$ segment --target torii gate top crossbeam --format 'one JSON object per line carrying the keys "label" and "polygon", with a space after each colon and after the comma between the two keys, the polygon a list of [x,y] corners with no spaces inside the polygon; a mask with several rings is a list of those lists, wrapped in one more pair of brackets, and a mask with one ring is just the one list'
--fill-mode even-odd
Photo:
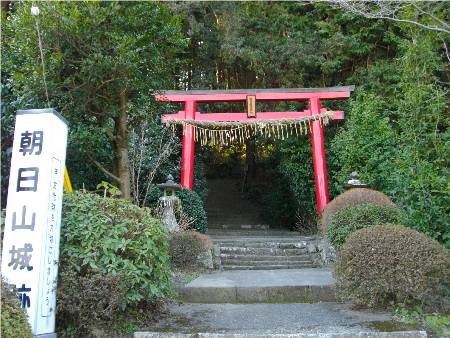
{"label": "torii gate top crossbeam", "polygon": [[291,101],[298,101],[307,100],[313,97],[320,99],[342,99],[350,97],[350,93],[354,90],[354,86],[337,86],[339,87],[317,88],[290,88],[268,89],[245,89],[223,90],[195,90],[185,91],[171,90],[163,91],[158,95],[156,95],[156,99],[160,101],[180,102],[193,101],[200,103],[209,102],[244,101],[248,95],[255,95],[257,101],[280,101],[284,100]]}

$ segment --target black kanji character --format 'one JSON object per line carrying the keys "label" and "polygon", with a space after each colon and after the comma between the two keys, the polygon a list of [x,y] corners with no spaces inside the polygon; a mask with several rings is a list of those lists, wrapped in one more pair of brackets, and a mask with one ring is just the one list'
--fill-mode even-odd
{"label": "black kanji character", "polygon": [[14,290],[18,293],[18,297],[22,308],[28,307],[29,309],[30,305],[30,297],[27,295],[25,294],[31,291],[31,288],[26,288],[25,284],[22,284],[21,288],[17,289],[16,290],[16,285],[13,285]]}
{"label": "black kanji character", "polygon": [[31,155],[35,149],[37,147],[37,151],[33,154],[38,155],[42,154],[43,137],[43,131],[35,131],[31,134],[30,132],[26,131],[26,132],[21,134],[20,148],[19,151],[23,153],[24,157],[27,153]]}
{"label": "black kanji character", "polygon": [[[16,191],[18,192],[23,191],[32,191],[37,192],[38,180],[39,168],[35,167],[29,167],[27,168],[19,168],[18,173],[17,187]],[[33,172],[33,174],[29,176],[23,176],[23,174],[28,172]],[[32,181],[32,184],[26,184],[24,183],[28,181]]]}

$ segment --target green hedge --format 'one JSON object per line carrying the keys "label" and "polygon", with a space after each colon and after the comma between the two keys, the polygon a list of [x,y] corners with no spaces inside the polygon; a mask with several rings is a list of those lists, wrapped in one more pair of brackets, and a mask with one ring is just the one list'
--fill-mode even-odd
{"label": "green hedge", "polygon": [[12,289],[11,285],[9,285],[2,280],[1,283],[1,336],[7,338],[31,338],[33,337],[30,326],[29,326],[26,313],[23,308],[21,308],[17,295]]}
{"label": "green hedge", "polygon": [[204,207],[203,202],[199,195],[195,192],[187,189],[183,189],[175,194],[180,198],[181,202],[182,211],[190,218],[195,219],[192,227],[202,233],[206,233],[208,225],[207,222],[207,216]]}
{"label": "green hedge", "polygon": [[364,188],[352,188],[336,196],[322,211],[320,217],[320,228],[322,235],[327,236],[327,229],[330,217],[337,212],[347,207],[364,204],[369,204],[387,207],[397,207],[390,199],[390,198],[383,193],[372,189]]}
{"label": "green hedge", "polygon": [[450,256],[447,250],[438,242],[412,229],[397,225],[379,225],[356,231],[350,236],[338,254],[335,271],[338,292],[344,299],[352,301],[358,305],[374,307],[396,305],[401,305],[407,303],[411,305],[420,305],[428,311],[438,310],[447,313],[450,309]]}
{"label": "green hedge", "polygon": [[81,276],[85,276],[93,270],[112,276],[121,275],[126,285],[126,297],[123,304],[137,304],[142,301],[153,301],[158,298],[165,297],[171,294],[169,262],[168,253],[168,238],[165,230],[161,223],[150,214],[149,209],[137,207],[130,202],[123,199],[105,198],[89,193],[75,192],[64,196],[61,238],[61,261],[65,266],[65,270],[75,271]]}
{"label": "green hedge", "polygon": [[340,249],[350,235],[357,230],[375,225],[386,224],[397,224],[402,223],[406,216],[403,211],[397,208],[383,206],[372,204],[360,204],[346,207],[335,213],[330,217],[327,228],[327,236],[330,242],[336,249]]}

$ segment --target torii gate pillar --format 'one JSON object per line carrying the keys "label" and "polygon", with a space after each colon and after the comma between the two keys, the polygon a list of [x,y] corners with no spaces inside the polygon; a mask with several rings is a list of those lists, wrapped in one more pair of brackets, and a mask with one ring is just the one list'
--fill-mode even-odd
{"label": "torii gate pillar", "polygon": [[[182,151],[181,174],[181,185],[189,190],[193,190],[194,163],[195,142],[194,141],[194,126],[188,125],[184,127],[183,131],[182,146]],[[185,119],[195,119],[196,105],[196,101],[185,101]]]}
{"label": "torii gate pillar", "polygon": [[[318,215],[329,202],[328,185],[325,150],[324,143],[324,134],[323,127],[320,120],[311,121],[311,133],[312,149],[314,173],[317,208]],[[320,101],[318,97],[309,98],[309,109],[312,115],[320,114]]]}

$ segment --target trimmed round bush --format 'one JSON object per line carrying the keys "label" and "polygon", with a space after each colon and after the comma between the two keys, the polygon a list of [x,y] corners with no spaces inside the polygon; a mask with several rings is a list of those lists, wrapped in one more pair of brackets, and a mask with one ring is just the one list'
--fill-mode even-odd
{"label": "trimmed round bush", "polygon": [[7,338],[31,338],[33,337],[30,326],[29,326],[25,310],[21,306],[17,294],[13,291],[12,286],[1,280],[1,336]]}
{"label": "trimmed round bush", "polygon": [[320,221],[320,229],[323,236],[327,236],[327,228],[329,219],[333,214],[342,209],[346,207],[354,205],[367,204],[373,204],[382,206],[393,207],[397,206],[383,193],[375,190],[364,188],[353,188],[346,191],[339,195],[330,202],[323,210],[321,214]]}
{"label": "trimmed round bush", "polygon": [[172,265],[180,269],[189,269],[198,267],[198,256],[203,252],[212,249],[212,243],[208,236],[205,235],[193,230],[189,230],[176,233],[173,234],[170,243],[170,248],[169,252]]}
{"label": "trimmed round bush", "polygon": [[327,236],[330,242],[335,248],[339,250],[350,235],[357,230],[375,225],[390,224],[401,224],[406,217],[406,214],[401,210],[397,208],[381,206],[373,204],[362,204],[360,205],[349,206],[340,210],[333,214],[329,220],[327,230]]}
{"label": "trimmed round bush", "polygon": [[450,254],[440,243],[412,229],[399,225],[378,225],[356,231],[350,236],[344,245],[337,258],[335,270],[335,275],[338,291],[343,298],[351,301],[358,305],[373,307],[383,307],[394,304],[402,304],[408,302],[414,305],[419,305],[428,310],[448,311],[450,302],[449,296],[450,284]]}
{"label": "trimmed round bush", "polygon": [[104,197],[90,193],[75,192],[64,196],[61,236],[61,264],[65,264],[64,271],[76,271],[80,277],[88,276],[92,270],[97,270],[101,273],[111,276],[121,275],[125,284],[126,294],[124,305],[137,305],[141,302],[151,302],[171,294],[170,279],[170,267],[168,253],[168,235],[163,225],[151,215],[150,210],[146,208],[140,208],[123,199]]}
{"label": "trimmed round bush", "polygon": [[187,189],[184,189],[177,192],[176,195],[180,198],[181,202],[181,207],[184,214],[189,218],[194,220],[192,227],[202,233],[206,233],[207,229],[207,216],[204,207],[203,202],[199,195],[195,192]]}

